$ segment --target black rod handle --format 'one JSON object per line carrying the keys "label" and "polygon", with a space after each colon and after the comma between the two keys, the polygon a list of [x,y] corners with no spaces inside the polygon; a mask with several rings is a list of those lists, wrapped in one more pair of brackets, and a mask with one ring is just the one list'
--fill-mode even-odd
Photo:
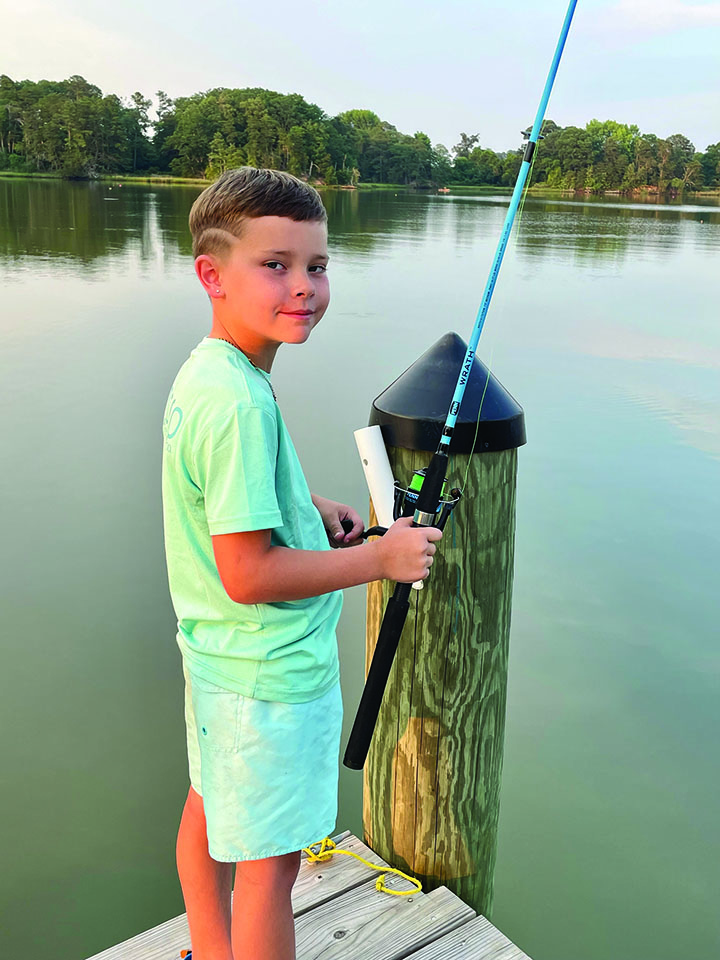
{"label": "black rod handle", "polygon": [[[397,582],[393,595],[388,602],[368,675],[346,750],[343,762],[346,767],[356,770],[363,769],[374,731],[387,682],[409,607],[411,584]],[[426,473],[418,499],[415,517],[422,513],[422,523],[414,521],[413,526],[433,525],[440,501],[448,460],[447,454],[438,451],[434,454]]]}
{"label": "black rod handle", "polygon": [[[437,451],[433,456],[427,470],[418,498],[417,511],[422,512],[434,518],[440,503],[445,477],[448,466],[448,455]],[[431,523],[421,525],[435,525]]]}
{"label": "black rod handle", "polygon": [[346,767],[356,770],[361,770],[365,763],[374,731],[387,682],[404,624],[408,613],[411,584],[398,583],[387,605],[368,675],[350,736],[347,744],[343,762]]}

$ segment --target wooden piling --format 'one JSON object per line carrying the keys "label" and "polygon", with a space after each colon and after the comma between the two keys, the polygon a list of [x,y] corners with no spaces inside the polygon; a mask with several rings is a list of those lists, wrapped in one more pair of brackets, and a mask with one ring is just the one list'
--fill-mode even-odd
{"label": "wooden piling", "polygon": [[[416,875],[428,891],[444,884],[478,912],[488,916],[492,906],[505,720],[508,652],[513,574],[517,448],[451,456],[449,469],[450,485],[460,486],[469,464],[465,494],[448,523],[424,589],[412,593],[410,610],[393,666],[364,773],[363,825],[365,842],[386,861]],[[367,588],[366,671],[371,661],[384,610],[395,584],[375,582]],[[429,464],[431,452],[387,447],[394,476],[406,486],[414,471]]]}

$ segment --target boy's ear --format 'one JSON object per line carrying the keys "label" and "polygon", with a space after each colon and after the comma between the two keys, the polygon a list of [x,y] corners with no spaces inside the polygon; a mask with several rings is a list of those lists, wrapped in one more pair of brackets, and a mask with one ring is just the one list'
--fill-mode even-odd
{"label": "boy's ear", "polygon": [[195,270],[198,277],[207,294],[214,299],[223,297],[222,286],[219,269],[219,264],[216,258],[209,254],[202,254],[195,259]]}

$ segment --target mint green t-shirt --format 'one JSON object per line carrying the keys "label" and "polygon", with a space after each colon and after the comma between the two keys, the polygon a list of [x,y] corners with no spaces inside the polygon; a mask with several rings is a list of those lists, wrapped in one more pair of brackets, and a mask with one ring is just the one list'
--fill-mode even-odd
{"label": "mint green t-shirt", "polygon": [[252,604],[236,604],[226,593],[215,564],[211,536],[270,528],[272,545],[315,551],[330,549],[321,517],[315,508],[295,450],[271,390],[268,374],[254,367],[242,352],[223,340],[206,337],[196,346],[177,374],[168,398],[163,424],[162,492],[165,545],[170,593],[178,621],[177,641],[190,672],[228,689],[263,701],[302,702],[320,697],[337,682],[339,675],[336,629],[343,600],[340,591],[301,600]]}

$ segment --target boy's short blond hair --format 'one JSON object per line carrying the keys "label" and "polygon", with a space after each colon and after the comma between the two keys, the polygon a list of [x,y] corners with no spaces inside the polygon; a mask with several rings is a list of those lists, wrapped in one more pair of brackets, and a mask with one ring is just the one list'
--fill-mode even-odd
{"label": "boy's short blond hair", "polygon": [[206,253],[222,257],[227,254],[234,238],[241,236],[243,222],[248,219],[266,216],[282,216],[297,221],[327,221],[327,215],[319,194],[313,187],[286,172],[252,167],[244,167],[227,171],[197,197],[190,211],[189,225],[192,236],[192,249],[194,258]]}

